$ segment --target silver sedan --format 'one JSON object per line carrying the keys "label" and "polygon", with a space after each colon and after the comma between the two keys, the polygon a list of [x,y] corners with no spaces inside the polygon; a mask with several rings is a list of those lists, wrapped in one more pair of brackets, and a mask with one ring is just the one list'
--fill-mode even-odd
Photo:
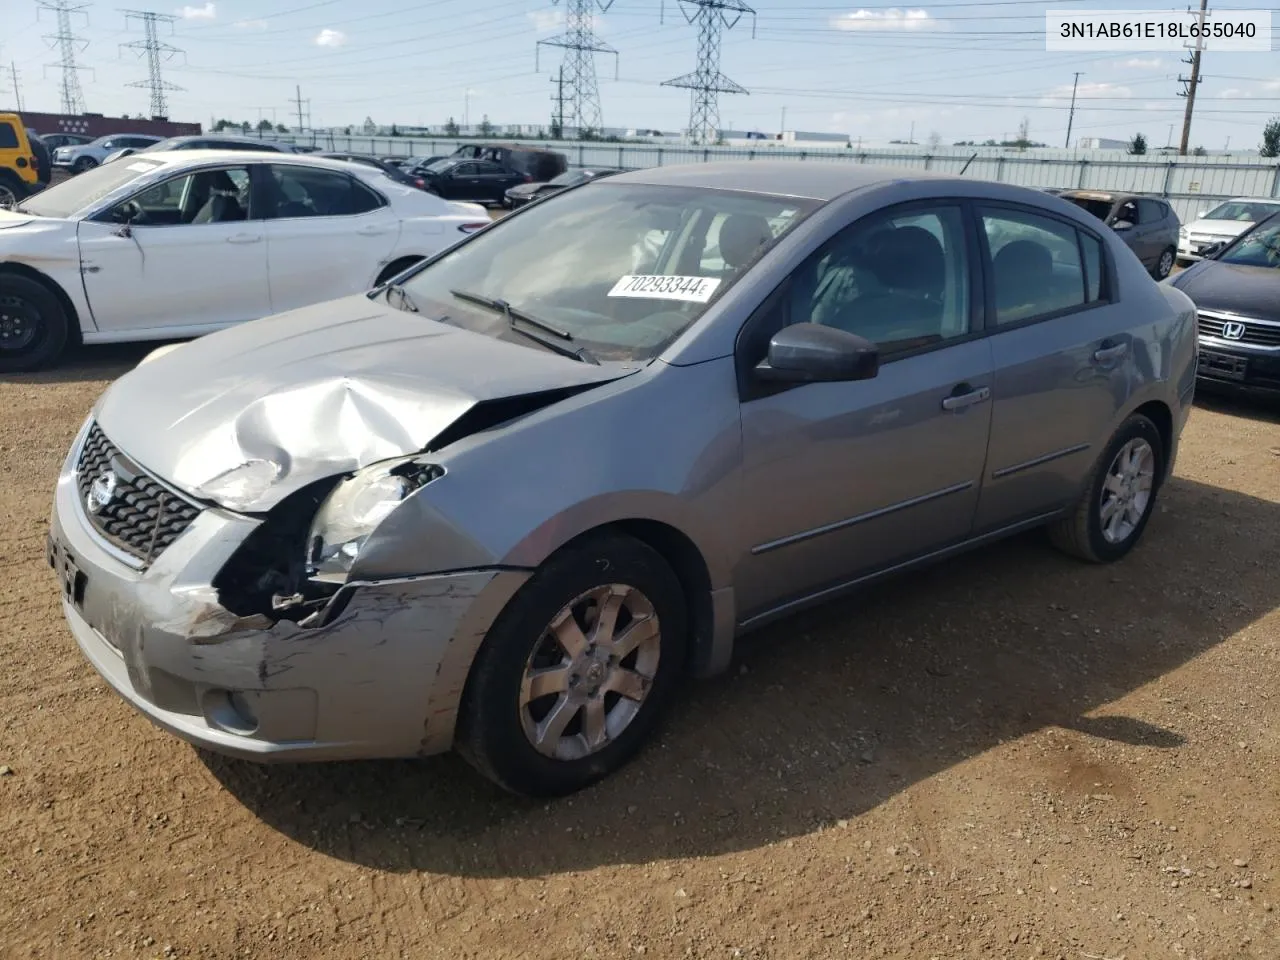
{"label": "silver sedan", "polygon": [[737,636],[799,609],[1018,531],[1045,526],[1057,546],[1089,562],[1117,561],[1137,544],[1172,467],[1196,382],[1195,312],[1184,293],[1153,282],[1124,243],[1075,205],[1027,188],[850,165],[750,161],[629,172],[565,190],[553,204],[532,204],[372,291],[257,321],[155,353],[106,391],[75,440],[59,478],[47,554],[63,590],[65,615],[82,652],[123,697],[167,730],[212,750],[261,761],[416,756],[457,748],[482,772],[512,791],[550,796],[575,790],[621,766],[649,736],[682,677],[725,670]]}

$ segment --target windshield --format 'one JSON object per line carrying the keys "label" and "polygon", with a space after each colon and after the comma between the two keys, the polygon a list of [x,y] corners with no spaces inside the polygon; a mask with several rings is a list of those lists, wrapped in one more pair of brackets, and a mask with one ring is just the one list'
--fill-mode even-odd
{"label": "windshield", "polygon": [[[647,360],[656,356],[706,311],[710,302],[735,282],[768,246],[819,205],[816,201],[714,190],[603,182],[590,188],[568,192],[554,204],[536,204],[448,254],[405,281],[404,286],[421,311],[485,333],[504,336],[510,319],[476,307],[477,297],[500,302],[570,335],[574,348],[583,347],[600,360]],[[473,295],[464,301],[454,291]]]}
{"label": "windshield", "polygon": [[1105,221],[1109,214],[1113,205],[1111,201],[1087,198],[1073,197],[1067,197],[1070,201],[1099,219]]}
{"label": "windshield", "polygon": [[100,165],[44,190],[24,201],[21,208],[24,212],[43,217],[66,218],[82,210],[129,182],[151,171],[161,164],[135,156],[110,164]]}
{"label": "windshield", "polygon": [[1237,241],[1216,258],[1220,262],[1242,265],[1273,268],[1280,267],[1280,215],[1276,215]]}
{"label": "windshield", "polygon": [[1271,214],[1280,211],[1280,204],[1268,204],[1259,202],[1243,201],[1229,201],[1214,208],[1204,215],[1203,220],[1214,220],[1256,222],[1261,221]]}

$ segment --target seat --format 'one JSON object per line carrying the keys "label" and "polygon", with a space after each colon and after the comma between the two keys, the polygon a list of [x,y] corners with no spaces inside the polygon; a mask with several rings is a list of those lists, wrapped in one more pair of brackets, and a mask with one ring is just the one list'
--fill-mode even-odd
{"label": "seat", "polygon": [[718,243],[720,256],[726,266],[726,272],[733,272],[742,268],[749,264],[763,246],[772,240],[773,235],[767,220],[762,216],[751,214],[732,214],[725,219],[720,227]]}
{"label": "seat", "polygon": [[1045,246],[1029,240],[1015,240],[1002,247],[993,258],[993,267],[998,323],[1008,323],[1042,312],[1040,304],[1051,296],[1054,279],[1053,261],[1051,253]]}
{"label": "seat", "polygon": [[207,190],[209,195],[207,200],[201,207],[190,222],[195,223],[216,223],[243,220],[246,218],[246,212],[238,200],[239,191],[234,182],[224,170],[200,176],[195,187]]}
{"label": "seat", "polygon": [[860,284],[853,298],[825,304],[822,322],[847,330],[879,344],[924,340],[942,336],[943,293],[946,287],[946,260],[941,244],[933,234],[921,227],[907,226],[888,231],[872,249],[858,259],[863,271],[875,280],[870,284]]}

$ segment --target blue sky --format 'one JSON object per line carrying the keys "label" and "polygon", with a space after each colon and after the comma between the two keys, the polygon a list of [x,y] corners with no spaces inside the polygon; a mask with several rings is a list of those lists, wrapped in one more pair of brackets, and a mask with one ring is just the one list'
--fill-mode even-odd
{"label": "blue sky", "polygon": [[[776,133],[785,108],[787,129],[845,132],[869,145],[910,136],[923,143],[935,132],[944,141],[1012,137],[1025,116],[1033,139],[1063,146],[1073,71],[1081,71],[1073,136],[1129,137],[1141,130],[1154,147],[1177,141],[1184,106],[1176,76],[1188,69],[1175,53],[1045,53],[1043,29],[1045,9],[1172,9],[1181,5],[1062,0],[1052,3],[938,1],[905,7],[820,0],[756,0],[755,38],[749,16],[724,36],[721,70],[751,91],[749,96],[721,96],[721,125]],[[186,52],[165,64],[166,78],[186,89],[169,95],[171,118],[207,122],[214,115],[256,121],[261,115],[291,124],[294,85],[301,84],[315,126],[361,123],[368,115],[380,123],[431,124],[485,115],[494,123],[547,123],[551,112],[551,78],[561,51],[544,47],[535,73],[535,42],[561,30],[563,7],[544,0],[195,0],[182,6],[151,1],[133,5],[180,16],[168,41]],[[597,57],[605,125],[675,130],[688,122],[688,94],[658,83],[693,69],[698,38],[673,0],[617,0],[596,22],[600,37],[620,50],[618,80],[610,56]],[[1256,147],[1265,121],[1280,112],[1280,53],[1206,53],[1191,142],[1214,150]],[[80,57],[87,108],[103,113],[146,112],[149,93],[125,85],[146,76],[145,63],[120,45],[142,35],[114,5],[97,0],[72,25],[89,44]],[[41,37],[55,26],[34,0],[4,0],[0,64],[16,63],[25,107],[56,112],[60,100],[55,53]],[[0,72],[0,101],[10,101],[8,76]],[[1265,9],[1264,5],[1232,0],[1239,9]]]}

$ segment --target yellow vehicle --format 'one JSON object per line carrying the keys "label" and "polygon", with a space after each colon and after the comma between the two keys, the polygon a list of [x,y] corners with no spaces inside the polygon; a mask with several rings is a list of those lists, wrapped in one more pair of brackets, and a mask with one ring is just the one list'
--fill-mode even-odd
{"label": "yellow vehicle", "polygon": [[41,186],[39,163],[20,116],[13,113],[0,113],[0,209],[10,208]]}

